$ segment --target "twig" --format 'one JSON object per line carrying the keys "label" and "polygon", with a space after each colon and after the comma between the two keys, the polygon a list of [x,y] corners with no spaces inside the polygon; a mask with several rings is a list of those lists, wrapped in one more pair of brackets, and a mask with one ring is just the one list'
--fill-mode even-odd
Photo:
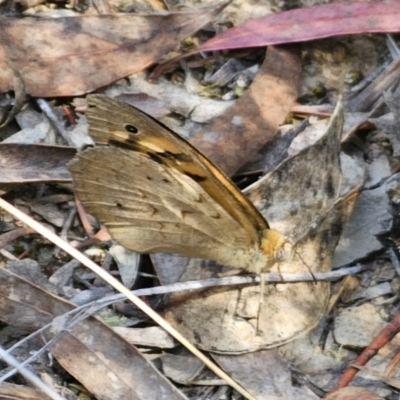
{"label": "twig", "polygon": [[345,372],[341,377],[335,386],[331,389],[329,393],[332,393],[348,385],[359,371],[358,367],[363,366],[373,357],[377,354],[379,350],[391,340],[400,330],[400,312],[393,319],[372,341],[366,349],[365,349]]}

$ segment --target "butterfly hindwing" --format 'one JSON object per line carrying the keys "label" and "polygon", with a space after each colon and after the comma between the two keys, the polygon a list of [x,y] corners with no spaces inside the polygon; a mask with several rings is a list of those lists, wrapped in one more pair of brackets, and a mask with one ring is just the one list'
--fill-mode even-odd
{"label": "butterfly hindwing", "polygon": [[199,258],[213,259],[222,263],[228,263],[226,258],[239,249],[251,247],[251,240],[244,229],[196,183],[185,175],[132,151],[109,147],[100,147],[84,151],[69,167],[74,178],[74,184],[76,192],[86,210],[105,224],[115,239],[126,247],[139,252],[171,252]]}

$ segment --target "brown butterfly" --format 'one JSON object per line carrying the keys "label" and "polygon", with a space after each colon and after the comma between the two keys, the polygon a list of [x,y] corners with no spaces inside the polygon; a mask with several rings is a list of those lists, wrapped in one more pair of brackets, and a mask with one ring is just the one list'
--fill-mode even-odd
{"label": "brown butterfly", "polygon": [[89,95],[88,100],[90,107],[87,113],[91,136],[98,146],[82,151],[68,167],[72,174],[76,193],[85,209],[107,227],[114,239],[127,248],[142,253],[166,252],[213,260],[225,265],[256,273],[268,270],[278,260],[286,257],[291,248],[289,242],[278,232],[269,228],[268,223],[254,206],[222,171],[184,139],[151,117],[131,106],[103,95]]}

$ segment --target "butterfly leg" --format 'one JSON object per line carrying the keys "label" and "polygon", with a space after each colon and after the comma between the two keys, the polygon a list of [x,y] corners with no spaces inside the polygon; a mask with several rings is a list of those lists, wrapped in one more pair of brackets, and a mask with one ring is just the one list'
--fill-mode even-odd
{"label": "butterfly leg", "polygon": [[259,329],[261,313],[264,300],[265,282],[264,274],[262,272],[260,275],[260,294],[258,308],[257,313],[256,332],[256,336],[261,335],[261,333]]}

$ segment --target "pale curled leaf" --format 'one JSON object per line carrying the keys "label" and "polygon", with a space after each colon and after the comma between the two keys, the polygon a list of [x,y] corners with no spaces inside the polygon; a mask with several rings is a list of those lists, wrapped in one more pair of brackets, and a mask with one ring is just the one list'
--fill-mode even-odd
{"label": "pale curled leaf", "polygon": [[[279,291],[273,286],[267,286],[261,313],[260,325],[262,333],[257,335],[255,330],[259,293],[259,288],[229,289],[209,290],[201,294],[201,298],[193,297],[183,302],[181,296],[173,296],[171,306],[165,313],[166,318],[200,346],[205,349],[217,352],[230,353],[241,353],[274,346],[287,342],[311,329],[323,315],[328,297],[328,285],[320,282],[316,288],[313,284],[299,283],[297,284],[279,285]],[[249,195],[265,212],[273,228],[282,229],[285,234],[292,234],[293,243],[300,241],[295,247],[313,271],[328,271],[340,230],[354,203],[354,197],[346,198],[334,205],[339,193],[341,178],[339,156],[342,115],[338,107],[324,136],[313,146],[285,162],[272,173],[261,180]],[[219,270],[216,266],[190,259],[180,279],[184,281],[217,274]],[[308,272],[303,263],[298,260],[294,263],[279,264],[279,269],[283,272]]]}
{"label": "pale curled leaf", "polygon": [[131,289],[137,278],[140,259],[140,255],[138,253],[130,251],[122,246],[115,244],[109,249],[110,253],[113,257],[118,267],[121,278],[123,282],[126,287]]}
{"label": "pale curled leaf", "polygon": [[252,202],[260,208],[272,227],[287,236],[295,243],[306,233],[310,230],[310,226],[329,210],[338,197],[342,178],[340,164],[340,141],[343,125],[343,116],[342,105],[338,106],[326,128],[324,135],[309,147],[304,149],[279,165],[272,171],[253,185],[245,190]]}

